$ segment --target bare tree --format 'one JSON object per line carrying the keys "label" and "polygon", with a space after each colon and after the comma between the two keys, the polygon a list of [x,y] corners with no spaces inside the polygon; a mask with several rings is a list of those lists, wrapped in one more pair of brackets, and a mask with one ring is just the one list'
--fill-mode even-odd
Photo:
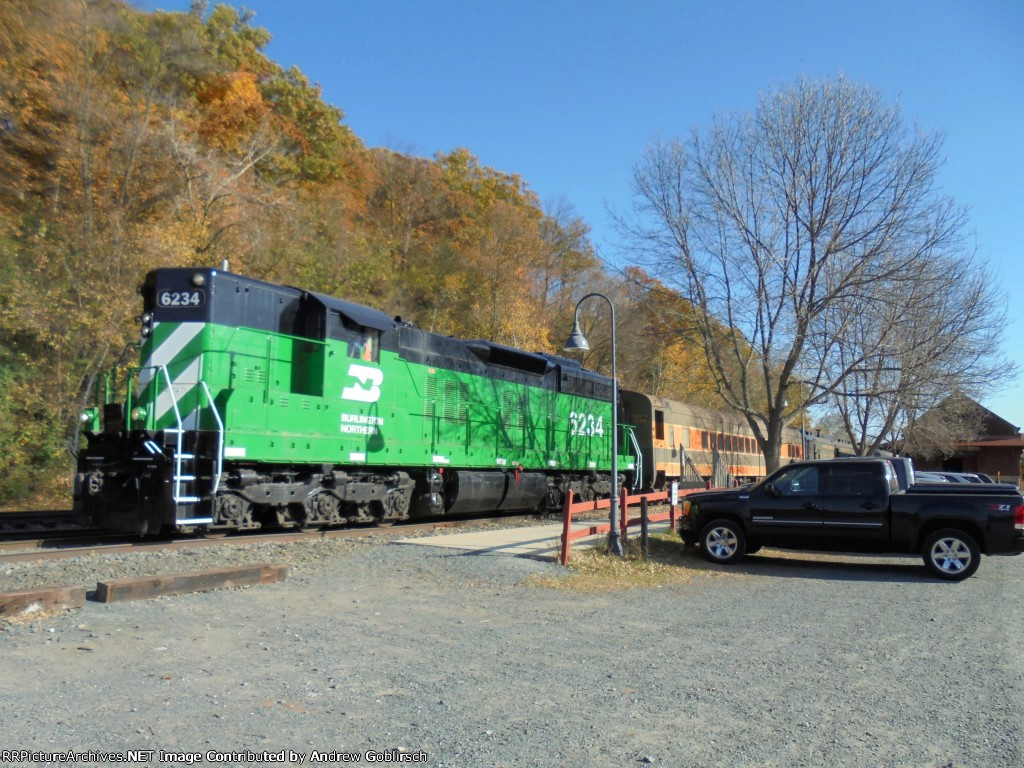
{"label": "bare tree", "polygon": [[263,212],[283,206],[290,197],[290,189],[269,185],[257,173],[282,146],[281,133],[266,122],[252,132],[234,153],[224,153],[204,146],[192,132],[178,121],[168,120],[167,137],[170,153],[176,164],[183,194],[184,207],[194,225],[196,254],[208,255],[217,253],[222,240],[233,229],[246,229],[250,235],[257,233],[258,221],[254,223],[254,210]]}
{"label": "bare tree", "polygon": [[[754,114],[716,117],[705,132],[695,129],[688,140],[652,143],[634,170],[635,211],[619,223],[635,253],[671,288],[691,301],[694,312],[679,316],[676,332],[700,343],[724,405],[742,412],[755,434],[769,470],[778,467],[783,426],[796,411],[857,387],[872,372],[892,367],[884,352],[901,333],[906,313],[889,299],[913,283],[923,265],[965,259],[967,215],[936,189],[940,139],[906,127],[898,107],[885,104],[878,93],[843,80],[803,81],[763,97]],[[872,334],[857,337],[869,319]],[[793,391],[803,394],[794,404]]]}
{"label": "bare tree", "polygon": [[[847,378],[846,391],[836,392],[827,406],[834,410],[853,446],[863,456],[885,445],[902,451],[907,443],[926,442],[929,451],[937,445],[950,449],[959,440],[973,438],[977,419],[960,417],[961,408],[946,407],[947,416],[924,430],[920,417],[949,400],[951,392],[978,399],[1015,374],[1015,368],[1003,359],[997,342],[1005,321],[1002,297],[988,269],[972,257],[925,261],[912,266],[913,279],[889,286],[890,294],[861,314],[855,305],[842,309],[855,327],[835,348],[834,368],[841,371],[848,359],[859,357],[864,346],[877,349],[874,368],[857,371]],[[882,327],[898,327],[885,346],[875,341]],[[923,430],[919,436],[910,433]]]}
{"label": "bare tree", "polygon": [[542,247],[541,259],[535,273],[538,294],[541,298],[545,309],[553,308],[569,313],[572,309],[569,297],[582,291],[583,287],[596,274],[600,264],[590,239],[590,228],[567,199],[562,198],[545,204],[544,215],[538,223]]}
{"label": "bare tree", "polygon": [[895,444],[899,452],[921,458],[930,458],[953,454],[956,449],[956,443],[975,438],[981,434],[985,425],[987,414],[974,400],[957,391],[927,409],[909,409],[905,412],[901,430],[895,434]]}

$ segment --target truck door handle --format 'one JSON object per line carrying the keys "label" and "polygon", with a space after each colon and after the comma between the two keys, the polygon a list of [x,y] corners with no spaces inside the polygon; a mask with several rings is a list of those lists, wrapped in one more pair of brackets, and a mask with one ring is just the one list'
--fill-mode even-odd
{"label": "truck door handle", "polygon": [[804,509],[808,511],[821,511],[821,507],[813,502],[808,502],[803,505]]}
{"label": "truck door handle", "polygon": [[872,511],[878,508],[876,504],[869,502],[862,505],[862,509],[868,511]]}

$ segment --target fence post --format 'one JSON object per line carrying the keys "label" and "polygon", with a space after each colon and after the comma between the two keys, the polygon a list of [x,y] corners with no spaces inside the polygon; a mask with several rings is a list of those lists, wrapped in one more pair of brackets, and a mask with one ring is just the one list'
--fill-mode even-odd
{"label": "fence post", "polygon": [[641,550],[642,560],[646,561],[648,557],[648,501],[645,495],[641,500],[640,510],[641,518]]}
{"label": "fence post", "polygon": [[627,489],[623,487],[620,494],[620,536],[624,552],[628,538],[628,512],[627,507],[628,493]]}
{"label": "fence post", "polygon": [[570,542],[569,535],[571,524],[571,508],[573,500],[573,492],[571,488],[567,490],[563,510],[563,529],[561,542],[560,563],[564,567],[569,563],[570,549]]}
{"label": "fence post", "polygon": [[670,502],[670,523],[671,529],[674,533],[676,529],[676,515],[679,498],[679,486],[678,482],[674,481],[671,483]]}

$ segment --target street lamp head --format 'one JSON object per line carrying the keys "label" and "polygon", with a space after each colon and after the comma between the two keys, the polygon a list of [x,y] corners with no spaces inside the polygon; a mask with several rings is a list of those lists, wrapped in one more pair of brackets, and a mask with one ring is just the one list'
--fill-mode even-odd
{"label": "street lamp head", "polygon": [[572,330],[564,346],[564,351],[576,351],[574,350],[589,351],[589,346],[588,341],[582,332],[579,326],[578,320],[574,318],[574,322]]}

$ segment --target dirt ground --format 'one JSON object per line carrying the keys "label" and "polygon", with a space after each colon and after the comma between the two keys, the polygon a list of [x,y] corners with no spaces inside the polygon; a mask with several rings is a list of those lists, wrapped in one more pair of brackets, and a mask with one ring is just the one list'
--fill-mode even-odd
{"label": "dirt ground", "polygon": [[41,620],[5,626],[0,633],[0,765],[57,763],[58,753],[78,764],[106,764],[132,756],[152,765],[379,762],[411,762],[434,766],[617,766],[654,763],[676,766],[1021,766],[1024,762],[1019,724],[1024,713],[1024,604],[1019,598],[1024,558],[986,558],[977,576],[957,585],[930,580],[917,559],[795,556],[765,550],[717,579],[694,560],[692,577],[675,584],[594,593],[537,586],[562,572],[555,565],[530,559],[488,557],[382,541],[296,556],[289,580],[279,584],[119,604],[97,604]]}

